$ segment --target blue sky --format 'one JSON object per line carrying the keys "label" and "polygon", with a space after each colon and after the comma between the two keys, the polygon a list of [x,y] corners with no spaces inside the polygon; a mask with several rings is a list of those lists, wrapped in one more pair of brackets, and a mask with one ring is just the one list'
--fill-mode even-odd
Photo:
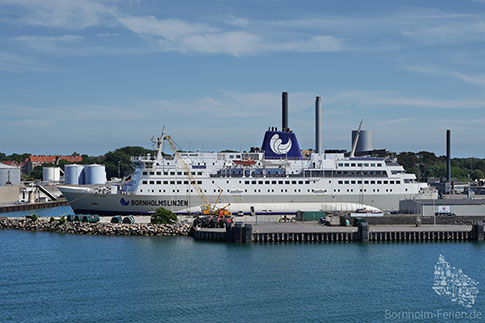
{"label": "blue sky", "polygon": [[364,118],[364,128],[373,130],[375,147],[398,151],[431,151],[444,155],[446,129],[452,129],[452,151],[454,156],[485,157],[485,1],[178,1],[0,0],[0,152],[29,152],[39,154],[81,153],[98,154],[126,145],[151,146],[150,138],[160,133],[162,124],[182,148],[208,150],[247,148],[260,145],[265,130],[270,126],[281,126],[281,91],[289,92],[289,126],[297,133],[302,149],[314,146],[314,100],[317,95],[323,98],[323,144],[325,149],[350,149],[350,134]]}

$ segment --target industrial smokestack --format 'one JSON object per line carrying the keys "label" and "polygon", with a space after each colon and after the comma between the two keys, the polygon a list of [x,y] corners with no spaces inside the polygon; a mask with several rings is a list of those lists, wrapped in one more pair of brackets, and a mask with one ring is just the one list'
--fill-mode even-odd
{"label": "industrial smokestack", "polygon": [[289,130],[288,127],[288,93],[286,92],[282,92],[282,131],[285,132]]}
{"label": "industrial smokestack", "polygon": [[321,134],[321,97],[317,95],[315,102],[315,152],[317,153],[321,153],[322,149]]}
{"label": "industrial smokestack", "polygon": [[448,129],[446,133],[446,160],[447,162],[446,167],[447,181],[449,184],[451,181],[451,148],[450,150],[451,142],[451,131]]}

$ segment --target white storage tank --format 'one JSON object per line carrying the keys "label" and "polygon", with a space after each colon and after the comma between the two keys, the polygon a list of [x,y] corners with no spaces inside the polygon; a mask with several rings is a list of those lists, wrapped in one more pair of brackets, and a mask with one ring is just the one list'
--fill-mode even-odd
{"label": "white storage tank", "polygon": [[65,175],[65,184],[76,185],[82,185],[85,183],[84,178],[84,166],[82,165],[75,164],[71,164],[69,165],[65,165],[64,171]]}
{"label": "white storage tank", "polygon": [[48,182],[59,182],[60,180],[61,169],[58,167],[43,167],[43,181]]}
{"label": "white storage tank", "polygon": [[105,167],[104,165],[92,164],[93,165],[89,165],[85,166],[84,170],[84,174],[85,184],[105,184],[106,182],[106,174]]}
{"label": "white storage tank", "polygon": [[20,178],[21,174],[20,167],[11,166],[0,163],[0,185],[9,185],[9,183],[13,185],[19,185],[20,183]]}

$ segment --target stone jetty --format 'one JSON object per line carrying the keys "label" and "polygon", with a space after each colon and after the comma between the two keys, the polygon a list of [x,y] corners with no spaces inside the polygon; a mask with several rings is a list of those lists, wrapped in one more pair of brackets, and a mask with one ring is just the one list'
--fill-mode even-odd
{"label": "stone jetty", "polygon": [[138,224],[139,223],[131,224],[95,223],[90,223],[70,222],[60,223],[59,221],[49,222],[41,220],[34,221],[30,219],[16,218],[4,218],[0,220],[0,229],[10,229],[32,231],[37,231],[52,232],[74,234],[100,235],[113,236],[188,236],[191,228],[190,224]]}

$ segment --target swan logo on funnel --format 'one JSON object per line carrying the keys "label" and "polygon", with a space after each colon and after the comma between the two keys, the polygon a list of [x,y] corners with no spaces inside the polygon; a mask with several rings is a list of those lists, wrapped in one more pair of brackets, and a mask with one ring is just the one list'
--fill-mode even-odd
{"label": "swan logo on funnel", "polygon": [[288,138],[288,142],[284,145],[278,134],[275,134],[271,137],[270,142],[270,147],[273,152],[279,155],[286,154],[290,151],[292,146],[292,142],[290,138]]}
{"label": "swan logo on funnel", "polygon": [[127,201],[123,198],[121,198],[120,203],[125,206],[128,206],[129,205],[129,201]]}

